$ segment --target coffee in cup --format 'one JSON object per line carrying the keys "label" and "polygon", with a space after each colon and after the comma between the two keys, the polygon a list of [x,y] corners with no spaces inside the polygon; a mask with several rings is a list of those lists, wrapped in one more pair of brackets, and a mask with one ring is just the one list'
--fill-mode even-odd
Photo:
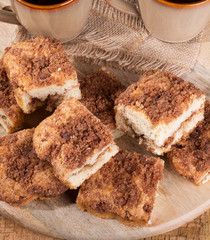
{"label": "coffee in cup", "polygon": [[65,2],[65,0],[25,0],[25,2],[26,2],[37,5],[53,5]]}
{"label": "coffee in cup", "polygon": [[67,1],[59,0],[10,0],[13,13],[2,9],[0,11],[0,21],[23,25],[31,34],[39,36],[45,36],[58,39],[62,42],[66,42],[73,39],[81,33],[89,16],[92,5],[92,0],[65,0]]}
{"label": "coffee in cup", "polygon": [[[201,0],[197,1],[193,0],[138,0],[138,9],[140,9],[142,19],[148,31],[155,37],[163,41],[176,43],[185,41],[189,40],[193,38],[201,32],[210,20],[210,0]],[[126,1],[122,0],[106,0],[111,6],[121,11],[138,16],[140,13],[136,14],[136,8],[132,7],[133,6]]]}

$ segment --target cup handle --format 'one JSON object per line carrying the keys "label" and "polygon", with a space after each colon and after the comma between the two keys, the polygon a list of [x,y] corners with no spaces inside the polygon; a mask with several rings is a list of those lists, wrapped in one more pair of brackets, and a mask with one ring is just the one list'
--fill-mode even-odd
{"label": "cup handle", "polygon": [[7,7],[0,8],[0,21],[13,24],[20,25],[21,25],[19,21],[18,21],[14,12],[12,12],[11,8],[9,6],[5,6]]}
{"label": "cup handle", "polygon": [[137,16],[141,15],[139,13],[139,7],[137,2],[135,5],[127,2],[123,0],[106,0],[107,3],[114,8],[120,11],[131,15]]}

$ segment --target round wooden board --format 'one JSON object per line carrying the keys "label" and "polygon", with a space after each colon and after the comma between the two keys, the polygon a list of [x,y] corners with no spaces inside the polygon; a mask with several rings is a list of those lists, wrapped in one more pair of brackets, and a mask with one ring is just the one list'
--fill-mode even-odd
{"label": "round wooden board", "polygon": [[[93,216],[86,212],[81,212],[74,202],[78,191],[69,191],[62,196],[56,199],[46,200],[37,200],[30,203],[23,207],[13,207],[6,203],[0,201],[0,212],[1,214],[14,220],[20,224],[32,230],[63,239],[70,239],[87,240],[102,239],[106,240],[111,239],[138,239],[161,234],[179,227],[185,223],[192,220],[207,210],[210,206],[210,182],[202,186],[197,186],[173,172],[166,161],[164,172],[164,179],[159,183],[158,195],[152,215],[151,220],[152,223],[150,227],[127,227],[115,220],[107,219],[103,219]],[[195,72],[184,75],[183,78],[193,82],[205,91],[209,98],[209,93],[210,72],[203,69],[197,65]],[[122,148],[131,151],[141,152],[149,154],[135,142],[135,140],[126,136],[120,136],[115,133],[117,137],[116,142]],[[126,85],[138,80],[139,76],[114,69],[109,68],[108,70],[114,73]],[[100,67],[83,64],[74,61],[74,65],[77,70],[79,78],[98,69]],[[39,113],[39,115],[35,114],[27,117],[29,127],[39,122],[43,118],[47,116]],[[36,121],[33,120],[36,115]]]}

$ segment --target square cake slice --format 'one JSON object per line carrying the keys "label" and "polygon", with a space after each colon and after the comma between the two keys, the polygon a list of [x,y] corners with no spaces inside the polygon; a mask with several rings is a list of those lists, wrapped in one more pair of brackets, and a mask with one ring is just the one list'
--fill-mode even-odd
{"label": "square cake slice", "polygon": [[70,98],[62,102],[52,115],[41,122],[35,130],[34,139],[33,139],[35,151],[41,159],[49,161],[54,168],[57,177],[72,189],[76,189],[78,187],[88,178],[99,169],[101,168],[103,164],[110,160],[110,158],[118,152],[118,148],[113,141],[113,137],[105,125],[89,111],[80,102],[73,98]]}
{"label": "square cake slice", "polygon": [[53,198],[63,193],[67,190],[67,187],[62,183],[54,176],[53,169],[47,161],[40,160],[35,153],[33,149],[33,137],[34,129],[29,129],[14,133],[6,136],[0,137],[0,200],[4,201],[12,205],[18,206],[22,206],[36,198]]}
{"label": "square cake slice", "polygon": [[139,143],[143,143],[147,148],[155,154],[162,155],[170,150],[171,146],[179,141],[184,136],[188,135],[204,117],[204,109],[205,95],[197,88],[192,84],[170,73],[158,70],[151,70],[142,75],[139,81],[128,87],[125,92],[120,95],[116,101],[115,112],[116,110],[116,122],[117,128],[130,135],[138,139]]}
{"label": "square cake slice", "polygon": [[205,106],[205,110],[204,119],[194,130],[188,137],[183,139],[177,144],[172,147],[171,151],[167,153],[167,157],[169,160],[172,168],[179,174],[185,177],[193,182],[198,185],[206,183],[210,180],[210,101],[206,101]]}
{"label": "square cake slice", "polygon": [[3,135],[8,134],[20,129],[22,126],[24,119],[24,115],[21,109],[16,102],[13,91],[6,74],[5,70],[3,66],[2,59],[0,59],[0,135]]}
{"label": "square cake slice", "polygon": [[62,100],[71,96],[77,99],[81,99],[81,94],[76,72],[69,61],[66,52],[58,40],[43,37],[37,37],[37,38],[23,42],[18,43],[7,49],[3,57],[3,62],[8,76],[13,86],[15,97],[18,104],[26,114],[33,112],[38,107],[50,102],[50,104],[47,109],[51,110],[62,102]]}
{"label": "square cake slice", "polygon": [[86,210],[92,214],[102,218],[115,218],[127,225],[131,225],[135,226],[148,224],[150,219],[151,214],[154,205],[158,184],[161,179],[164,166],[164,161],[158,158],[135,153],[131,153],[124,151],[120,151],[107,163],[104,166],[81,185],[76,202],[79,207],[82,211]]}
{"label": "square cake slice", "polygon": [[104,69],[103,69],[91,74],[80,80],[79,79],[82,98],[80,101],[85,105],[87,109],[91,112],[98,118],[111,130],[115,130],[115,122],[114,103],[116,99],[125,89],[125,88],[120,82],[116,80],[115,76],[111,74]]}

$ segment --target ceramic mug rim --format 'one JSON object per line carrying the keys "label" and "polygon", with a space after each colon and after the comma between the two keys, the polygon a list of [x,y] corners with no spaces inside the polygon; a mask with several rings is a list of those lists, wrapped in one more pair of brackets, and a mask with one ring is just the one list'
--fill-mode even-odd
{"label": "ceramic mug rim", "polygon": [[79,0],[67,0],[60,3],[48,5],[41,5],[29,3],[24,0],[14,0],[21,4],[32,9],[41,10],[52,10],[65,7],[70,5],[78,1]]}
{"label": "ceramic mug rim", "polygon": [[203,5],[207,3],[210,3],[210,0],[200,0],[194,3],[178,3],[170,2],[166,0],[155,0],[161,4],[165,5],[166,6],[178,8],[190,8],[197,7]]}

